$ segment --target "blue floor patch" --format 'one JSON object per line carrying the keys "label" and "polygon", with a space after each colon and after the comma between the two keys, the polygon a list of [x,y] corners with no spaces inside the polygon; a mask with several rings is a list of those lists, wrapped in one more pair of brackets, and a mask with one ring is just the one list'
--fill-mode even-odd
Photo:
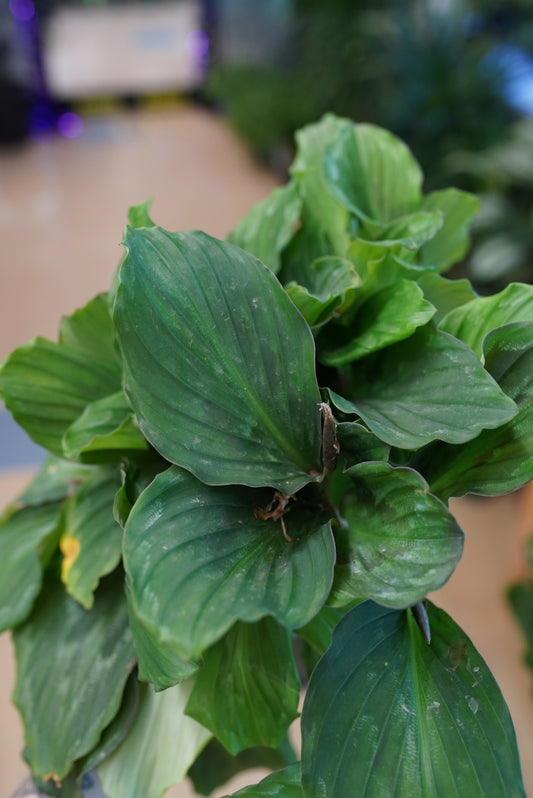
{"label": "blue floor patch", "polygon": [[28,466],[39,465],[44,459],[47,453],[45,449],[34,443],[25,432],[12,418],[6,410],[0,410],[0,470]]}

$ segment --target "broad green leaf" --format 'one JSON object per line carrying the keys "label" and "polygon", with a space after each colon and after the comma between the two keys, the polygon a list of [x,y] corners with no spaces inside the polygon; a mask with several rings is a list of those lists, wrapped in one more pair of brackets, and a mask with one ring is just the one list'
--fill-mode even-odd
{"label": "broad green leaf", "polygon": [[62,456],[62,440],[63,434],[89,403],[120,389],[120,377],[118,371],[106,360],[79,349],[51,342],[43,338],[36,338],[31,342],[14,350],[0,367],[0,394],[13,417],[35,442],[57,455]]}
{"label": "broad green leaf", "polygon": [[132,633],[137,659],[139,680],[151,683],[156,693],[193,676],[199,669],[198,663],[184,660],[170,647],[161,643],[155,634],[146,627],[137,616],[134,610],[128,601],[128,611],[130,627]]}
{"label": "broad green leaf", "polygon": [[29,614],[36,598],[40,591],[42,582],[42,572],[58,544],[62,528],[62,505],[59,501],[41,506],[29,507],[5,513],[0,522],[0,632],[13,627],[24,621]]}
{"label": "broad green leaf", "polygon": [[440,329],[453,335],[463,341],[481,356],[483,340],[487,334],[496,328],[509,323],[526,321],[533,322],[533,286],[520,283],[512,283],[499,293],[488,297],[478,297],[449,312],[441,321],[439,325]]}
{"label": "broad green leaf", "polygon": [[397,219],[379,234],[379,244],[389,246],[398,244],[410,250],[416,251],[424,244],[434,237],[443,226],[443,215],[438,210],[431,212],[418,211]]}
{"label": "broad green leaf", "polygon": [[428,611],[432,635],[431,645],[426,644],[410,611],[387,610],[369,601],[354,608],[340,623],[333,635],[333,642],[311,677],[302,715],[302,784],[305,798],[345,798],[354,794],[354,784],[357,796],[419,796],[425,798],[437,796],[513,798],[524,797],[519,758],[511,717],[502,695],[488,667],[462,630],[444,612],[429,604]]}
{"label": "broad green leaf", "polygon": [[257,745],[278,746],[292,721],[297,717],[300,692],[300,683],[293,654],[291,633],[268,616],[252,624],[237,623],[212,647],[204,653],[204,665],[197,677],[185,711],[212,732],[233,755]]}
{"label": "broad green leaf", "polygon": [[347,231],[349,216],[346,210],[332,194],[324,178],[323,161],[325,153],[329,146],[338,140],[343,132],[352,128],[352,124],[349,120],[340,118],[327,114],[317,123],[303,127],[296,134],[297,153],[290,170],[292,178],[297,181],[304,204],[305,222],[317,222],[322,226],[331,243],[333,254],[344,255],[349,244],[349,238]]}
{"label": "broad green leaf", "polygon": [[332,255],[330,242],[318,220],[306,220],[305,224],[298,229],[284,251],[282,259],[282,268],[278,278],[285,285],[290,282],[295,282],[309,289],[314,279],[310,266],[316,261],[324,258],[337,257]]}
{"label": "broad green leaf", "polygon": [[235,487],[207,487],[186,472],[173,467],[153,480],[133,507],[125,528],[124,557],[133,609],[144,624],[155,632],[160,640],[174,649],[186,659],[194,659],[223,635],[236,620],[253,622],[266,615],[272,615],[283,625],[294,628],[306,624],[322,606],[330,590],[334,558],[334,547],[330,526],[313,506],[299,511],[297,504],[285,517],[286,531],[292,542],[285,539],[280,522],[255,518],[272,500],[272,493]]}
{"label": "broad green leaf", "polygon": [[152,197],[144,202],[130,207],[127,215],[129,223],[132,227],[138,228],[155,226],[150,216],[150,212],[153,199]]}
{"label": "broad green leaf", "polygon": [[424,266],[442,272],[461,260],[468,250],[469,244],[469,228],[473,218],[480,208],[480,200],[473,195],[454,188],[448,188],[443,190],[436,191],[423,198],[422,207],[425,211],[440,211],[443,216],[443,224],[441,228],[431,240],[424,244],[421,250],[421,261]]}
{"label": "broad green leaf", "polygon": [[130,254],[121,271],[121,282],[115,306],[117,333],[124,357],[126,392],[145,436],[166,459],[183,466],[209,484],[239,483],[254,486],[271,485],[287,493],[295,490],[320,475],[320,397],[314,371],[314,344],[311,331],[271,272],[251,255],[234,246],[200,233],[170,234],[157,227],[140,231],[129,230],[125,242]]}
{"label": "broad green leaf", "polygon": [[361,424],[350,422],[342,422],[337,425],[337,434],[340,447],[340,454],[343,459],[345,468],[355,465],[356,463],[368,461],[388,461],[390,450],[390,446],[384,443]]}
{"label": "broad green leaf", "polygon": [[447,581],[461,558],[463,547],[463,533],[446,506],[437,498],[429,493],[427,484],[417,472],[408,468],[393,468],[387,464],[374,462],[355,465],[347,472],[352,479],[353,489],[345,496],[341,511],[348,528],[336,533],[337,559],[333,589],[329,601],[333,604],[343,604],[355,598],[368,597],[383,605],[398,608],[416,604],[431,591],[439,588]]}
{"label": "broad green leaf", "polygon": [[290,298],[298,308],[310,326],[326,323],[331,318],[338,307],[343,304],[347,292],[360,286],[360,280],[350,260],[336,257],[324,257],[315,260],[309,265],[302,276],[304,286],[294,282],[288,283],[285,288]]}
{"label": "broad green leaf", "polygon": [[17,506],[34,506],[63,499],[74,494],[78,488],[93,472],[93,467],[68,461],[50,454],[45,460],[35,476],[21,495],[17,499]]}
{"label": "broad green leaf", "polygon": [[184,711],[191,689],[191,682],[184,682],[156,694],[149,686],[141,686],[140,707],[132,727],[121,745],[97,769],[103,792],[115,798],[160,798],[169,787],[181,781],[196,758],[211,736],[209,732],[192,719],[185,715]]}
{"label": "broad green leaf", "polygon": [[533,478],[533,324],[524,322],[504,326],[493,331],[486,338],[484,344],[484,355],[486,367],[508,396],[514,399],[518,407],[518,414],[505,424],[493,430],[484,430],[477,437],[461,446],[451,446],[441,443],[434,443],[423,449],[415,457],[414,464],[424,475],[430,484],[432,491],[446,500],[451,496],[460,496],[470,492],[488,495],[497,495],[512,491],[524,485]]}
{"label": "broad green leaf", "polygon": [[468,279],[452,280],[443,277],[435,272],[425,271],[417,280],[418,284],[422,290],[426,299],[436,308],[436,312],[433,318],[434,323],[438,324],[445,315],[455,308],[468,302],[476,297],[476,295]]}
{"label": "broad green leaf", "polygon": [[59,545],[63,555],[61,571],[61,578],[69,594],[78,601],[88,610],[93,606],[94,592],[101,578],[113,570],[121,560],[122,530],[113,517],[113,506],[115,494],[120,484],[117,470],[111,467],[96,468],[93,473],[69,500],[66,506],[64,528]]}
{"label": "broad green leaf", "polygon": [[168,468],[168,462],[159,457],[156,452],[152,452],[145,458],[140,458],[128,463],[121,468],[122,485],[115,495],[113,507],[113,516],[123,529],[134,504],[142,492],[153,480],[155,476]]}
{"label": "broad green leaf", "polygon": [[422,176],[420,168],[406,145],[386,130],[370,124],[358,124],[345,129],[334,143],[328,149],[324,160],[325,180],[330,191],[343,206],[366,222],[373,222],[385,226],[401,217],[420,209],[422,198],[421,190]]}
{"label": "broad green leaf", "polygon": [[225,783],[236,774],[249,769],[262,767],[271,770],[277,770],[295,761],[296,757],[291,755],[289,763],[283,749],[274,749],[266,747],[256,747],[245,750],[235,756],[231,755],[217,739],[213,738],[202,751],[189,770],[188,775],[194,786],[195,791],[202,795],[210,795],[216,788]]}
{"label": "broad green leaf", "polygon": [[245,798],[303,798],[302,788],[300,778],[300,763],[296,763],[288,767],[283,770],[272,774],[263,779],[259,784],[250,786],[233,793],[233,796]]}
{"label": "broad green leaf", "polygon": [[339,367],[407,338],[419,327],[425,325],[436,312],[432,304],[425,300],[421,288],[414,281],[401,279],[394,284],[372,294],[358,306],[354,321],[349,327],[332,327],[328,329],[324,348],[319,345],[319,359],[327,365]]}
{"label": "broad green leaf", "polygon": [[508,591],[508,599],[516,619],[520,626],[525,638],[527,645],[527,649],[524,660],[530,669],[533,670],[533,582],[529,579],[512,585]]}
{"label": "broad green leaf", "polygon": [[350,605],[341,607],[324,606],[314,618],[305,626],[297,630],[297,634],[306,642],[313,647],[318,654],[322,656],[330,646],[333,632],[340,621],[352,607],[360,602],[354,601]]}
{"label": "broad green leaf", "polygon": [[65,457],[71,459],[81,458],[86,461],[98,461],[108,459],[117,459],[130,452],[143,451],[148,450],[148,443],[140,432],[132,414],[131,409],[122,391],[120,391],[90,403],[66,431],[63,437],[63,449]]}
{"label": "broad green leaf", "polygon": [[102,582],[96,595],[94,607],[88,611],[66,594],[62,583],[48,581],[29,620],[15,631],[14,638],[18,664],[17,681],[14,699],[23,719],[30,766],[33,774],[44,779],[51,777],[61,780],[70,770],[74,761],[93,750],[102,733],[117,713],[126,681],[133,664],[134,652],[128,625],[122,579],[113,577]]}
{"label": "broad green leaf", "polygon": [[115,382],[120,386],[120,365],[114,342],[114,332],[106,294],[99,294],[83,307],[77,310],[72,315],[61,318],[59,334],[59,344],[67,349],[85,353],[90,360],[104,361],[115,376]]}
{"label": "broad green leaf", "polygon": [[230,233],[227,240],[256,256],[275,273],[279,272],[280,264],[280,254],[291,239],[296,224],[300,216],[302,201],[298,193],[298,188],[296,182],[289,182],[288,184],[275,190],[264,200],[253,207],[246,216]]}
{"label": "broad green leaf", "polygon": [[330,391],[331,400],[342,412],[359,414],[371,430],[383,441],[399,448],[415,449],[436,438],[451,443],[462,443],[475,437],[482,429],[498,427],[517,414],[517,408],[514,402],[502,392],[495,380],[482,367],[476,355],[460,341],[427,325],[405,341],[391,346],[367,362],[355,376],[349,402]]}

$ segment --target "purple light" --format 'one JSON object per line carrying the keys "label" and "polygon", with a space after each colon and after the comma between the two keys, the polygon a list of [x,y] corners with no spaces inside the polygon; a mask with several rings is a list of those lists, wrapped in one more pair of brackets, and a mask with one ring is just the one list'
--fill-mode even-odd
{"label": "purple light", "polygon": [[71,139],[79,137],[83,131],[83,121],[78,115],[71,112],[62,113],[57,120],[57,128],[60,134],[65,137]]}
{"label": "purple light", "polygon": [[9,7],[12,15],[18,22],[28,22],[34,17],[35,13],[34,3],[30,0],[9,0]]}
{"label": "purple light", "polygon": [[201,59],[205,57],[209,50],[209,38],[206,32],[202,30],[193,30],[186,35],[185,42],[185,48],[192,57],[196,59]]}

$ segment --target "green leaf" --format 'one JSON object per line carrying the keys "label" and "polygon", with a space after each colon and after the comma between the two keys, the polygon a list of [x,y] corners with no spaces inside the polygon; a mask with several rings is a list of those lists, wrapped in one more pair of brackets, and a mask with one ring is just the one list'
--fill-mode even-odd
{"label": "green leaf", "polygon": [[481,356],[483,340],[487,334],[496,328],[509,323],[525,321],[533,321],[533,286],[520,283],[512,283],[499,293],[489,297],[478,297],[449,312],[441,321],[439,325],[440,329],[453,335],[463,341]]}
{"label": "green leaf", "polygon": [[[282,768],[288,764],[286,756],[279,750],[266,747],[256,747],[245,750],[235,756],[231,755],[217,739],[213,738],[202,751],[189,770],[188,775],[194,786],[194,790],[201,795],[210,795],[216,788],[225,783],[236,774],[249,769],[262,767],[274,770]],[[291,763],[295,760],[291,758]]]}
{"label": "green leaf", "polygon": [[507,395],[514,399],[518,407],[518,414],[505,424],[493,430],[484,430],[477,437],[461,446],[450,446],[440,443],[433,443],[415,455],[414,464],[424,475],[435,493],[446,500],[451,496],[460,496],[470,492],[487,495],[497,495],[512,491],[524,485],[533,478],[533,324],[523,322],[504,326],[495,330],[486,337],[484,344],[484,357],[487,369],[498,382]]}
{"label": "green leaf", "polygon": [[113,506],[115,494],[119,486],[118,472],[110,467],[95,468],[93,473],[69,500],[66,506],[64,530],[60,542],[60,547],[63,554],[61,577],[69,594],[78,601],[88,610],[93,606],[94,592],[101,578],[113,571],[121,559],[122,529],[113,517]]}
{"label": "green leaf", "polygon": [[155,227],[141,232],[130,229],[125,241],[130,254],[121,271],[121,282],[115,306],[117,332],[125,361],[125,388],[145,436],[166,459],[183,466],[209,484],[241,483],[253,486],[269,485],[290,493],[320,474],[320,397],[314,370],[314,344],[311,331],[270,271],[252,256],[234,246],[200,233],[171,234]]}
{"label": "green leaf", "polygon": [[62,440],[63,434],[89,403],[119,390],[121,381],[118,366],[90,351],[90,346],[85,347],[70,345],[72,336],[64,334],[70,344],[57,344],[42,338],[36,338],[31,342],[14,350],[0,367],[0,393],[8,409],[15,419],[35,442],[57,455],[62,456]]}
{"label": "green leaf", "polygon": [[43,570],[57,546],[62,528],[62,504],[57,502],[35,507],[29,507],[6,513],[0,521],[0,631],[14,627],[26,619],[41,588]]}
{"label": "green leaf", "polygon": [[298,715],[300,684],[293,654],[291,633],[271,618],[266,617],[253,624],[236,623],[222,639],[204,653],[204,666],[196,678],[185,712],[211,731],[233,755],[244,749],[260,745],[275,747],[279,745],[290,724]]}
{"label": "green leaf", "polygon": [[146,627],[137,616],[129,601],[128,606],[129,621],[137,657],[139,681],[150,682],[156,692],[163,690],[189,678],[199,671],[198,663],[183,660],[173,649],[161,643],[155,634]]}
{"label": "green leaf", "polygon": [[468,250],[470,241],[469,230],[472,219],[478,212],[480,208],[480,200],[473,195],[454,188],[448,188],[443,190],[436,191],[424,197],[422,207],[427,211],[438,211],[442,213],[444,222],[441,228],[432,239],[423,245],[421,251],[421,261],[424,266],[442,272],[461,260]]}
{"label": "green leaf", "polygon": [[422,201],[421,187],[422,175],[420,168],[406,145],[386,130],[370,124],[352,125],[343,131],[335,143],[328,148],[324,162],[325,180],[330,191],[344,207],[366,222],[374,222],[384,226],[419,209]]}
{"label": "green leaf", "polygon": [[337,434],[340,447],[340,454],[343,459],[345,469],[360,462],[371,461],[388,461],[390,450],[390,446],[384,443],[361,424],[352,422],[342,422],[337,425]]}
{"label": "green leaf", "polygon": [[418,211],[397,219],[379,234],[379,244],[388,246],[399,245],[415,252],[424,244],[433,238],[443,226],[443,215],[438,210],[433,212]]}
{"label": "green leaf", "polygon": [[367,362],[357,375],[357,380],[351,389],[349,402],[330,390],[331,400],[340,411],[358,413],[371,430],[383,441],[402,449],[415,449],[437,438],[452,443],[462,443],[476,436],[481,429],[498,427],[517,414],[517,408],[514,402],[502,392],[493,378],[484,370],[475,354],[460,341],[427,325],[405,341],[389,347]]}
{"label": "green leaf", "polygon": [[115,752],[100,765],[97,770],[103,792],[115,798],[160,798],[167,789],[183,779],[192,763],[210,738],[211,734],[183,712],[191,690],[191,682],[184,682],[156,694],[149,686],[141,686],[140,707],[132,727],[127,736]]}
{"label": "green leaf", "polygon": [[74,494],[78,488],[93,472],[93,467],[77,463],[73,463],[50,454],[44,461],[38,472],[21,495],[17,499],[17,506],[34,506],[63,499]]}
{"label": "green leaf", "polygon": [[30,619],[14,633],[18,670],[14,700],[22,715],[30,765],[33,774],[44,779],[51,777],[61,780],[70,770],[75,760],[90,752],[98,742],[102,732],[114,718],[120,705],[124,686],[133,663],[134,652],[128,625],[122,580],[114,577],[104,581],[97,592],[94,606],[89,612],[66,594],[62,584],[50,581],[46,584]]}
{"label": "green leaf", "polygon": [[106,294],[99,294],[83,307],[77,310],[70,316],[61,319],[59,334],[59,344],[67,349],[82,352],[92,360],[105,362],[109,369],[114,372],[115,381],[120,387],[120,365],[114,342],[114,332]]}
{"label": "green leaf", "polygon": [[518,752],[511,718],[503,697],[489,669],[466,635],[446,614],[429,603],[428,610],[432,633],[431,645],[426,644],[411,613],[385,609],[367,601],[349,612],[334,632],[332,645],[311,676],[302,716],[302,784],[305,798],[347,798],[357,784],[357,796],[462,796],[472,798],[524,796]]}
{"label": "green leaf", "polygon": [[524,635],[527,645],[527,650],[524,660],[528,667],[533,671],[533,582],[529,579],[515,584],[510,587],[508,591],[508,599],[512,609]]}
{"label": "green leaf", "polygon": [[297,631],[297,634],[307,643],[314,648],[317,653],[321,656],[324,654],[331,644],[332,635],[334,630],[342,618],[346,615],[349,610],[359,602],[356,601],[347,606],[340,607],[324,606],[319,612],[308,624]]}
{"label": "green leaf", "polygon": [[144,202],[130,207],[127,214],[129,223],[132,227],[138,228],[155,226],[150,216],[150,211],[153,200],[153,197]]}
{"label": "green leaf", "polygon": [[475,293],[470,283],[467,279],[455,280],[449,280],[434,272],[426,271],[417,280],[418,284],[422,290],[426,299],[436,308],[436,312],[433,318],[434,323],[438,324],[445,315],[457,307],[466,303],[475,298]]}
{"label": "green leaf", "polygon": [[349,244],[349,237],[347,231],[349,216],[346,210],[332,194],[325,180],[323,166],[324,155],[329,146],[340,138],[343,132],[352,128],[352,122],[327,114],[317,123],[306,126],[300,129],[295,135],[297,152],[290,171],[293,178],[297,180],[304,204],[305,222],[318,223],[323,229],[331,243],[334,254],[344,256]]}
{"label": "green leaf", "polygon": [[342,604],[355,598],[368,597],[383,605],[398,608],[416,604],[431,591],[440,588],[452,574],[462,555],[464,536],[456,521],[443,503],[428,492],[428,485],[417,472],[408,468],[394,468],[384,463],[364,463],[351,467],[347,473],[352,478],[353,489],[345,496],[341,511],[348,527],[336,534],[337,558],[334,584],[329,603]]}
{"label": "green leaf", "polygon": [[319,359],[327,365],[339,367],[407,338],[419,327],[425,325],[436,312],[432,304],[425,300],[421,288],[411,280],[400,279],[394,284],[372,294],[358,306],[354,321],[349,327],[330,327],[324,348],[319,348]]}
{"label": "green leaf", "polygon": [[264,200],[253,207],[246,216],[230,233],[227,240],[256,256],[274,272],[278,273],[280,266],[280,254],[292,237],[295,226],[300,217],[302,202],[299,196],[297,184],[293,181],[275,190]]}
{"label": "green leaf", "polygon": [[136,503],[126,524],[124,544],[124,560],[131,592],[132,607],[142,622],[186,659],[194,659],[223,635],[236,620],[253,622],[266,615],[272,615],[282,624],[293,628],[306,624],[322,606],[330,590],[335,554],[330,526],[314,508],[299,511],[297,506],[286,515],[286,529],[293,542],[285,540],[280,523],[270,520],[260,520],[253,515],[272,501],[272,492],[230,487],[207,487],[186,472],[173,468],[155,478]]}
{"label": "green leaf", "polygon": [[300,778],[300,763],[296,763],[288,767],[283,770],[272,774],[263,779],[259,784],[250,786],[233,793],[233,796],[245,798],[303,798],[302,788]]}
{"label": "green leaf", "polygon": [[122,390],[89,404],[63,435],[63,449],[65,457],[72,459],[82,457],[84,461],[96,462],[106,459],[118,459],[131,452],[146,451],[149,445],[140,432],[132,414],[131,409]]}
{"label": "green leaf", "polygon": [[356,272],[352,263],[346,259],[335,257],[324,257],[313,261],[306,269],[302,276],[306,284],[302,285],[290,281],[285,288],[290,298],[298,308],[310,326],[315,326],[326,323],[344,301],[347,292],[357,287],[360,283],[360,279]]}

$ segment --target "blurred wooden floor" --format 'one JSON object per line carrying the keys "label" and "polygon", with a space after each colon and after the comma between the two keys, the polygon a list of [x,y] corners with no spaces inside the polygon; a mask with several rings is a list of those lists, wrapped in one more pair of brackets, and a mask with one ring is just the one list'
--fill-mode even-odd
{"label": "blurred wooden floor", "polygon": [[[128,206],[154,196],[153,219],[169,229],[201,228],[222,238],[254,202],[268,195],[277,180],[254,164],[220,120],[201,110],[186,107],[164,112],[132,112],[86,121],[84,134],[77,140],[54,139],[0,155],[0,360],[16,346],[38,334],[55,338],[60,316],[85,303],[95,293],[107,289],[120,255],[120,240]],[[454,503],[454,510],[466,534],[465,555],[448,585],[432,597],[463,626],[489,664],[501,686],[515,720],[527,792],[533,796],[533,719],[532,678],[521,663],[525,645],[503,599],[503,590],[517,570],[521,510],[517,495],[491,500],[469,499]],[[15,681],[10,639],[4,634],[0,638],[0,798],[7,798],[26,773],[19,756],[23,743],[19,719],[9,700]],[[31,474],[33,466],[0,469],[0,508],[18,494]],[[186,787],[176,787],[167,795],[177,798],[193,795]]]}

